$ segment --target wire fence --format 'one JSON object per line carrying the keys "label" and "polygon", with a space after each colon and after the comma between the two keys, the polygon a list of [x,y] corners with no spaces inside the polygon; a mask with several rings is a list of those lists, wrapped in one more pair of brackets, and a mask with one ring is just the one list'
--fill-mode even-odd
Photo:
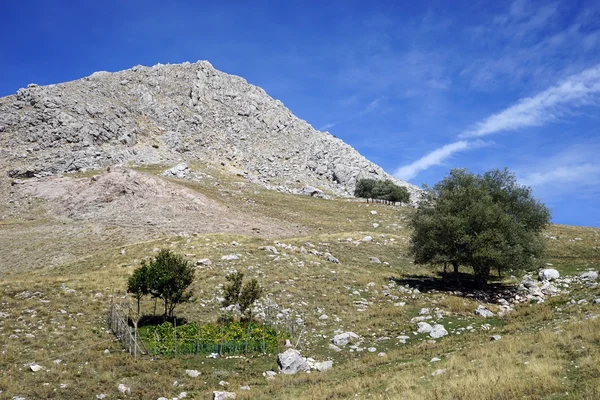
{"label": "wire fence", "polygon": [[132,328],[129,324],[129,307],[113,303],[110,310],[108,318],[108,323],[112,331],[128,352],[136,357],[148,354],[148,352],[143,343],[138,337],[137,332],[137,326]]}
{"label": "wire fence", "polygon": [[219,329],[208,341],[199,331],[192,335],[188,331],[189,325],[184,325],[177,327],[177,321],[166,328],[162,325],[142,328],[141,333],[137,326],[137,317],[131,308],[127,305],[113,303],[109,312],[108,321],[111,330],[129,353],[135,357],[146,355],[152,356],[161,355],[196,355],[200,354],[237,355],[260,352],[262,353],[279,352],[286,347],[302,348],[302,335],[304,331],[303,319],[289,313],[283,314],[273,307],[265,307],[262,321],[236,325],[237,331],[232,333],[230,325],[223,323],[219,326],[209,325],[214,329]]}

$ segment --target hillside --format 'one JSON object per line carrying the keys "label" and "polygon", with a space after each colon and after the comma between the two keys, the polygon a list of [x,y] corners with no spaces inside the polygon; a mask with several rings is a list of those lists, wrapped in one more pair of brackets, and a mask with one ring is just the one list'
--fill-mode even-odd
{"label": "hillside", "polygon": [[[406,250],[409,236],[406,221],[413,208],[367,204],[347,199],[321,199],[269,190],[219,166],[200,164],[190,166],[194,179],[167,178],[160,175],[169,165],[87,172],[63,178],[32,178],[1,187],[8,197],[0,206],[0,382],[0,397],[34,399],[144,398],[210,398],[214,390],[234,391],[239,399],[335,399],[356,398],[409,399],[591,399],[600,397],[600,308],[598,281],[580,279],[581,272],[600,269],[600,229],[553,225],[545,232],[549,247],[548,263],[561,272],[561,279],[544,288],[541,296],[524,287],[518,292],[520,276],[494,281],[494,296],[446,285],[439,278],[440,271],[412,264]],[[106,316],[112,302],[122,302],[127,279],[143,258],[153,256],[158,248],[171,249],[199,263],[193,285],[195,301],[176,310],[179,316],[203,323],[216,321],[226,273],[236,268],[257,279],[266,289],[266,299],[286,320],[300,318],[305,331],[298,343],[304,357],[334,361],[331,370],[265,379],[263,372],[277,370],[276,353],[211,359],[205,355],[132,358],[107,328]],[[361,338],[337,351],[330,346],[335,335],[350,330]],[[449,334],[435,340],[427,332],[417,333],[418,322],[443,325]],[[480,305],[494,313],[488,319],[474,313]],[[201,374],[193,379],[185,370],[197,370]],[[142,306],[149,312],[154,304],[150,300]],[[329,262],[327,254],[333,255],[340,263]],[[32,372],[31,362],[43,368]],[[131,390],[121,394],[120,383]]]}
{"label": "hillside", "polygon": [[[98,169],[118,164],[129,165],[175,164],[181,161],[207,163],[226,167],[233,174],[239,174],[248,181],[279,190],[297,192],[308,184],[329,193],[341,195],[351,194],[357,177],[394,180],[378,166],[367,160],[349,145],[329,134],[317,131],[306,122],[296,117],[278,100],[272,98],[260,88],[249,84],[242,78],[215,70],[207,61],[201,61],[193,64],[141,66],[115,73],[98,72],[80,80],[42,87],[32,84],[0,100],[0,168],[16,178]],[[395,181],[415,193],[417,188],[405,182]]]}

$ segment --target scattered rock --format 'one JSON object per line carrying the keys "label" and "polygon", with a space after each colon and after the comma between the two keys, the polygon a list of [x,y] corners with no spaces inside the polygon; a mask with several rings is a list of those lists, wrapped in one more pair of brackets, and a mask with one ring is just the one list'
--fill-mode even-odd
{"label": "scattered rock", "polygon": [[198,377],[201,373],[199,371],[195,370],[185,370],[186,374],[191,377],[194,378]]}
{"label": "scattered rock", "polygon": [[31,371],[36,372],[37,372],[43,369],[44,368],[36,363],[34,363],[30,365],[30,367]]}
{"label": "scattered rock", "polygon": [[279,251],[273,246],[265,246],[260,249],[262,249],[266,251],[270,252],[274,254],[279,254]]}
{"label": "scattered rock", "polygon": [[131,394],[131,390],[130,387],[127,386],[121,383],[121,384],[118,385],[118,391],[123,394]]}
{"label": "scattered rock", "polygon": [[492,335],[490,339],[492,341],[497,341],[501,339],[501,335]]}
{"label": "scattered rock", "polygon": [[196,262],[197,267],[198,266],[208,266],[212,265],[212,261],[210,259],[206,258],[198,260]]}
{"label": "scattered rock", "polygon": [[228,254],[230,255],[226,255],[222,256],[222,260],[225,261],[231,261],[240,260],[238,259],[242,256],[238,254]]}
{"label": "scattered rock", "polygon": [[302,194],[310,196],[319,198],[323,198],[325,193],[321,190],[307,185],[302,190]]}
{"label": "scattered rock", "polygon": [[559,272],[555,269],[542,269],[539,273],[539,279],[542,281],[551,281],[559,278],[560,276]]}
{"label": "scattered rock", "polygon": [[359,339],[359,336],[353,332],[346,332],[334,336],[332,340],[334,345],[339,346],[344,346],[348,344],[351,340],[355,339]]}
{"label": "scattered rock", "polygon": [[440,369],[433,371],[431,375],[434,376],[436,376],[441,375],[446,373],[446,369]]}
{"label": "scattered rock", "polygon": [[432,332],[433,328],[429,323],[425,322],[418,322],[417,325],[417,332],[420,333],[428,333]]}
{"label": "scattered rock", "polygon": [[250,386],[246,385],[242,386],[240,386],[240,390],[243,391],[249,391],[251,390]]}
{"label": "scattered rock", "polygon": [[594,271],[588,271],[579,275],[580,279],[585,280],[597,280],[598,278],[598,272]]}
{"label": "scattered rock", "polygon": [[267,371],[263,373],[263,376],[267,378],[265,379],[274,379],[277,375],[277,373],[273,371]]}
{"label": "scattered rock", "polygon": [[330,254],[327,256],[327,260],[332,263],[339,264],[340,262],[337,258]]}
{"label": "scattered rock", "polygon": [[371,242],[373,240],[372,236],[366,236],[360,241],[365,242]]}
{"label": "scattered rock", "polygon": [[301,371],[308,371],[309,367],[305,358],[301,356],[300,351],[293,349],[288,349],[283,353],[278,354],[278,363],[281,373],[286,374],[295,374]]}
{"label": "scattered rock", "polygon": [[479,315],[485,318],[493,317],[495,314],[489,310],[485,306],[481,305],[479,305],[475,311],[475,314]]}
{"label": "scattered rock", "polygon": [[431,359],[430,362],[433,363],[441,361],[441,359],[437,357],[435,357]]}
{"label": "scattered rock", "polygon": [[187,177],[189,175],[190,171],[188,165],[185,163],[181,163],[167,170],[162,173],[162,176],[180,178],[178,179],[183,179]]}
{"label": "scattered rock", "polygon": [[329,361],[331,360],[328,361],[318,362],[314,364],[314,369],[318,371],[323,372],[328,370],[332,368],[333,364],[333,361]]}
{"label": "scattered rock", "polygon": [[439,324],[435,324],[437,325],[434,325],[429,335],[430,335],[431,338],[436,339],[440,338],[444,336],[448,335],[448,332],[443,325]]}
{"label": "scattered rock", "polygon": [[225,400],[236,399],[236,394],[232,392],[222,391],[213,391],[213,400]]}
{"label": "scattered rock", "polygon": [[382,262],[378,259],[380,258],[374,257],[369,257],[369,261],[373,263],[379,264]]}
{"label": "scattered rock", "polygon": [[329,348],[334,351],[337,352],[341,352],[342,350],[342,349],[334,344],[329,344]]}

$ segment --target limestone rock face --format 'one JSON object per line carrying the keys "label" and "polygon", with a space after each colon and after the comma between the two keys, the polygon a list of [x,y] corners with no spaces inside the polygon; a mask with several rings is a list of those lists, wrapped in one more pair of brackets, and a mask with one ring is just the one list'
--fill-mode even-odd
{"label": "limestone rock face", "polygon": [[[357,178],[390,179],[407,188],[414,195],[420,191],[417,187],[393,178],[341,140],[327,133],[317,131],[308,123],[296,117],[278,100],[273,99],[262,89],[246,82],[243,78],[218,71],[207,61],[174,65],[137,66],[117,73],[98,72],[76,81],[46,86],[31,85],[8,97],[0,98],[0,160],[5,161],[0,165],[12,178],[26,177],[102,168],[118,164],[167,164],[171,166],[183,162],[205,162],[220,165],[266,187],[284,187],[302,194],[304,188],[320,188],[308,194],[321,196],[319,189],[337,195],[352,195]],[[185,176],[185,169],[176,168],[172,175]]]}

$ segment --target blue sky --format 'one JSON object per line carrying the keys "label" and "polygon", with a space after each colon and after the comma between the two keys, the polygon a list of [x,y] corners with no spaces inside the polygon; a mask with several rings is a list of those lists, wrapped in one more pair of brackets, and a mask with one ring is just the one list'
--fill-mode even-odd
{"label": "blue sky", "polygon": [[259,86],[318,129],[331,131],[392,174],[416,184],[435,184],[452,168],[461,167],[477,172],[507,166],[551,208],[554,222],[600,227],[600,3],[596,1],[433,1],[411,2],[385,1],[226,1],[220,2],[137,0],[25,1],[0,3],[0,96],[12,94],[29,83],[48,84],[81,78],[98,70],[116,71],[134,66],[209,60],[217,69],[238,75]]}

